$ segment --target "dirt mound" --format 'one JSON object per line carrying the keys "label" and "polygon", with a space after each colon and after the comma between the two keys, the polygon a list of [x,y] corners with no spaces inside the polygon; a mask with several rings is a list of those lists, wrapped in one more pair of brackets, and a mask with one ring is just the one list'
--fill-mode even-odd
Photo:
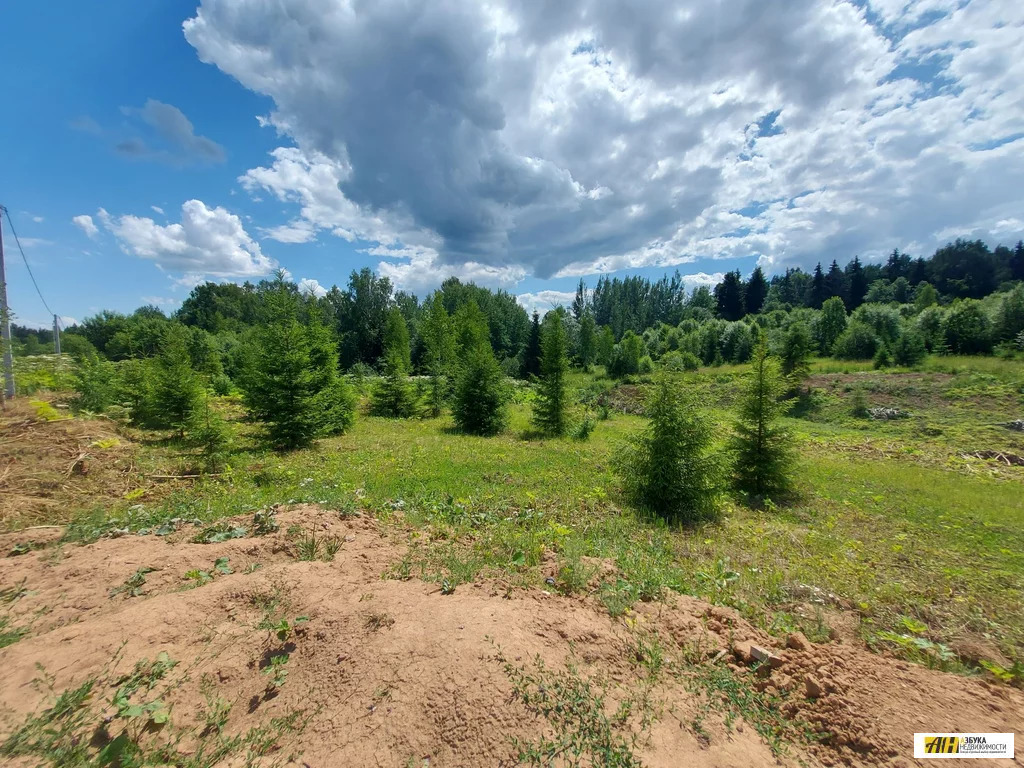
{"label": "dirt mound", "polygon": [[65,522],[71,510],[121,497],[134,489],[138,474],[134,469],[132,442],[118,433],[113,423],[103,419],[72,419],[67,411],[45,400],[18,398],[9,402],[0,417],[0,529],[29,526],[39,522]]}
{"label": "dirt mound", "polygon": [[[4,631],[24,634],[0,652],[0,737],[33,755],[25,717],[54,702],[32,687],[44,668],[56,693],[95,681],[76,707],[85,713],[74,749],[115,744],[122,729],[136,742],[174,744],[176,765],[242,765],[249,759],[299,765],[477,766],[514,765],[521,756],[560,754],[563,765],[576,753],[585,765],[710,766],[911,764],[914,731],[1024,731],[1024,696],[1019,691],[889,660],[848,644],[814,645],[795,635],[784,649],[731,611],[688,598],[642,605],[622,619],[613,619],[593,601],[534,590],[513,591],[492,581],[459,586],[446,595],[438,585],[402,577],[406,546],[369,519],[304,506],[277,516],[278,530],[263,536],[241,535],[241,520],[204,535],[216,543],[194,543],[198,530],[188,527],[167,536],[129,536],[84,546],[42,550],[0,560]],[[0,547],[10,549],[18,537],[0,535]]]}

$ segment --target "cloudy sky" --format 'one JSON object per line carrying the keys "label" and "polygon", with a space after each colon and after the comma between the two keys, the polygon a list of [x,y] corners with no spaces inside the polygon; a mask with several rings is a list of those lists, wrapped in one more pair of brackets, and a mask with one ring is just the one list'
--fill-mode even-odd
{"label": "cloudy sky", "polygon": [[[423,294],[450,274],[517,293],[529,305],[551,306],[570,294],[581,275],[593,285],[599,274],[682,272],[692,284],[712,282],[725,270],[763,265],[768,272],[859,255],[871,261],[895,247],[920,255],[959,235],[1011,244],[1024,235],[1024,4],[1016,0],[869,0],[865,2],[794,0],[558,0],[226,0],[88,3],[55,0],[6,6],[3,39],[8,62],[0,124],[0,194],[51,307],[78,319],[105,307],[128,311],[145,302],[173,310],[197,281],[259,279],[281,266],[311,289],[345,281],[351,269],[370,266],[402,288]],[[5,221],[11,304],[21,322],[46,321]]]}

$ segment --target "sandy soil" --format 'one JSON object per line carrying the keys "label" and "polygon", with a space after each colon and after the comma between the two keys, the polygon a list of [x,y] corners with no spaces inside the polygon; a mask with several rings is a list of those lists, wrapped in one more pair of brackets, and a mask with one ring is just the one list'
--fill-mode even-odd
{"label": "sandy soil", "polygon": [[[502,661],[529,667],[538,656],[554,671],[574,663],[585,677],[607,680],[613,702],[639,689],[644,672],[634,651],[638,637],[657,634],[665,651],[667,669],[649,691],[656,720],[640,737],[637,755],[646,766],[911,765],[913,732],[1024,732],[1024,693],[1005,686],[933,671],[876,655],[846,640],[816,646],[797,635],[782,643],[749,626],[732,611],[680,596],[667,604],[643,604],[627,618],[613,619],[592,599],[509,589],[494,581],[461,586],[447,596],[434,583],[381,578],[406,550],[368,517],[346,518],[312,506],[280,513],[280,532],[210,544],[191,543],[191,527],[169,536],[131,536],[0,559],[0,588],[20,595],[4,607],[12,626],[29,626],[29,634],[0,652],[0,739],[47,701],[32,685],[42,664],[59,691],[107,669],[127,670],[140,658],[154,659],[163,650],[179,662],[175,687],[167,695],[173,725],[201,730],[204,692],[234,703],[225,731],[238,732],[301,709],[306,728],[285,733],[275,755],[282,764],[311,766],[488,766],[517,764],[513,738],[529,741],[553,730],[517,698]],[[791,743],[778,759],[750,722],[739,719],[727,726],[721,714],[671,669],[695,663],[727,665],[748,676],[753,643],[776,655],[753,675],[757,688],[782,695],[780,709],[830,735],[821,743]],[[298,561],[291,525],[342,542],[332,562]],[[268,694],[267,660],[284,649],[290,653],[286,683]],[[275,619],[307,617],[284,642],[258,623],[271,613]],[[151,568],[137,594],[111,592],[142,567]],[[210,582],[187,590],[184,574],[194,568],[214,574]],[[7,552],[25,535],[0,535],[0,551]],[[232,574],[216,574],[213,562],[227,556]],[[700,732],[693,724],[705,712]],[[241,764],[236,755],[221,764]]]}

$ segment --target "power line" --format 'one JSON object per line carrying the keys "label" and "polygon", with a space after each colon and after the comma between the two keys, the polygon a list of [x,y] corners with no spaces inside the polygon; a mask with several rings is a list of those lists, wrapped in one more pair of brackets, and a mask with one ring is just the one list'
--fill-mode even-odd
{"label": "power line", "polygon": [[[0,205],[0,209],[6,215],[8,222],[10,228],[22,257],[24,263],[32,282],[41,301],[51,316],[57,317],[55,313],[51,310],[42,294],[40,289],[28,262],[10,217],[9,210],[4,206]],[[58,319],[58,325],[60,324]]]}

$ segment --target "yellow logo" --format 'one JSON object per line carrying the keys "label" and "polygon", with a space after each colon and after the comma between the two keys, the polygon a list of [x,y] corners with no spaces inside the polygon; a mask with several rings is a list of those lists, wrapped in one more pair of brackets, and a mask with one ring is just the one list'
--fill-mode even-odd
{"label": "yellow logo", "polygon": [[924,751],[928,754],[955,754],[959,753],[961,738],[949,736],[931,736],[924,738]]}

